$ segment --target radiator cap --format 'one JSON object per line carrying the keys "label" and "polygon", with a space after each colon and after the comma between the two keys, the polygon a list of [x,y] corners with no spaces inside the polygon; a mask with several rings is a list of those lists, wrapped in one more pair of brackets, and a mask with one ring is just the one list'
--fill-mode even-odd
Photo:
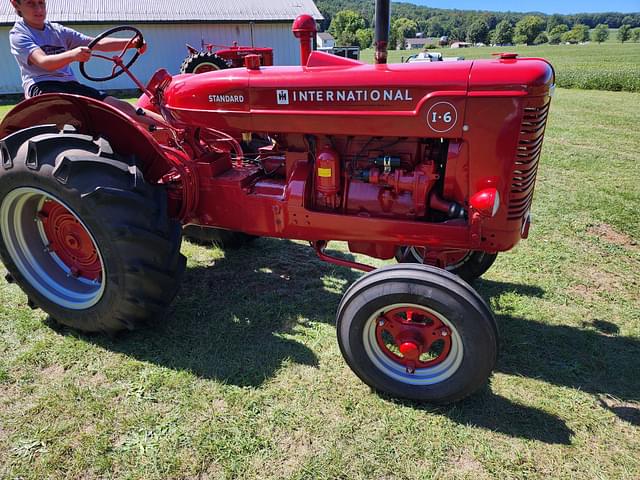
{"label": "radiator cap", "polygon": [[492,53],[493,56],[497,56],[502,60],[515,59],[518,57],[518,53],[512,52],[499,52],[497,53]]}

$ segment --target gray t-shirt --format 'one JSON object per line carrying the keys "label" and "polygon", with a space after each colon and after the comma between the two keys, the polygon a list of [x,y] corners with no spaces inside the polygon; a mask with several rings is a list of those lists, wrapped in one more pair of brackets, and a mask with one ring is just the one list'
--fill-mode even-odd
{"label": "gray t-shirt", "polygon": [[28,96],[28,90],[34,83],[42,81],[72,81],[76,79],[69,65],[54,71],[48,71],[28,62],[29,55],[38,48],[42,49],[46,55],[50,55],[62,53],[80,46],[85,46],[90,43],[91,38],[79,32],[56,23],[46,21],[43,30],[34,29],[27,25],[21,18],[14,25],[10,32],[10,40],[11,52],[14,56],[20,68],[25,96]]}

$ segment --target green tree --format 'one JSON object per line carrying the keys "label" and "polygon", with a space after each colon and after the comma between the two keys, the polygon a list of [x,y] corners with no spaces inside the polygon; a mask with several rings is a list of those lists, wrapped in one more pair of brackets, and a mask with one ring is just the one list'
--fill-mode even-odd
{"label": "green tree", "polygon": [[587,41],[589,38],[589,29],[586,25],[580,24],[576,24],[570,31],[563,34],[562,37],[562,41],[569,43],[574,44]]}
{"label": "green tree", "polygon": [[573,35],[577,42],[585,42],[589,41],[590,37],[589,32],[589,26],[582,24],[576,24],[572,29]]}
{"label": "green tree", "polygon": [[342,46],[357,45],[356,31],[366,28],[366,23],[363,17],[358,13],[352,10],[343,10],[336,13],[331,22],[329,29],[329,31],[336,40],[337,45]]}
{"label": "green tree", "polygon": [[554,14],[550,16],[549,15],[546,26],[546,32],[550,32],[557,26],[565,24],[565,20],[563,16],[559,14]]}
{"label": "green tree", "polygon": [[634,17],[627,15],[622,20],[622,25],[628,25],[630,26],[634,24]]}
{"label": "green tree", "polygon": [[596,42],[599,44],[606,41],[609,36],[609,29],[608,25],[604,24],[598,24],[595,28],[591,33],[591,40]]}
{"label": "green tree", "polygon": [[362,50],[371,47],[373,40],[373,34],[372,29],[368,28],[364,28],[366,29],[361,29],[357,30],[355,34],[357,42]]}
{"label": "green tree", "polygon": [[561,37],[561,42],[564,43],[569,43],[573,44],[577,43],[577,40],[575,39],[573,31],[568,31],[564,33],[563,33]]}
{"label": "green tree", "polygon": [[542,31],[534,40],[534,45],[539,45],[543,44],[548,43],[549,40],[547,35],[546,32]]}
{"label": "green tree", "polygon": [[515,25],[514,40],[517,43],[521,43],[532,44],[541,32],[545,30],[546,22],[541,17],[529,15],[525,17]]}
{"label": "green tree", "polygon": [[468,42],[473,43],[487,43],[487,39],[489,31],[488,27],[484,20],[480,19],[476,19],[468,28],[466,38]]}
{"label": "green tree", "polygon": [[631,27],[628,25],[623,25],[618,29],[617,38],[621,43],[623,43],[629,39],[631,35],[631,31],[630,33]]}
{"label": "green tree", "polygon": [[566,24],[559,24],[554,27],[548,34],[548,39],[550,44],[559,44],[563,39],[563,35],[570,31]]}
{"label": "green tree", "polygon": [[505,20],[503,20],[497,24],[493,35],[492,41],[494,44],[501,45],[509,44],[513,43],[513,27],[511,23]]}
{"label": "green tree", "polygon": [[640,28],[636,28],[632,30],[631,36],[631,40],[634,42],[640,42]]}
{"label": "green tree", "polygon": [[403,17],[394,20],[391,25],[390,42],[390,48],[397,48],[397,45],[401,45],[404,49],[404,38],[411,38],[415,37],[417,29],[417,25],[415,21]]}
{"label": "green tree", "polygon": [[431,17],[427,22],[426,32],[427,36],[436,37],[440,37],[445,35],[445,29],[443,25],[442,19],[439,17]]}

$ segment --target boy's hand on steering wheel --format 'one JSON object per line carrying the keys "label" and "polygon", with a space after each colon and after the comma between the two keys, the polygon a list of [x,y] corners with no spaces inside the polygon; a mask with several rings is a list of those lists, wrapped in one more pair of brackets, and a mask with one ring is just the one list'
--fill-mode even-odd
{"label": "boy's hand on steering wheel", "polygon": [[90,60],[91,56],[91,49],[85,46],[75,47],[72,51],[74,61],[82,62],[86,62]]}
{"label": "boy's hand on steering wheel", "polygon": [[131,43],[131,47],[129,48],[136,48],[140,54],[144,54],[147,50],[147,46],[146,42],[139,36],[137,35],[132,39]]}

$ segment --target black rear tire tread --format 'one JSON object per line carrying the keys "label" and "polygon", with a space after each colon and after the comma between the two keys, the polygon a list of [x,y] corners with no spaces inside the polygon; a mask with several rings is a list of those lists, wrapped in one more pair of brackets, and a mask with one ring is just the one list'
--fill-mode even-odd
{"label": "black rear tire tread", "polygon": [[196,69],[199,66],[206,63],[215,65],[219,69],[225,69],[230,67],[227,62],[212,52],[205,51],[189,55],[182,63],[180,69],[180,73],[193,73]]}
{"label": "black rear tire tread", "polygon": [[[41,294],[27,282],[12,260],[0,236],[0,255],[6,267],[31,300],[50,315],[56,322],[82,331],[115,333],[120,330],[135,328],[149,322],[157,322],[178,291],[180,280],[186,265],[186,258],[180,253],[181,225],[166,216],[166,193],[162,187],[147,184],[142,175],[130,159],[113,154],[107,141],[101,138],[96,139],[64,130],[57,133],[44,133],[36,128],[31,138],[22,138],[23,144],[15,150],[12,169],[0,170],[0,202],[12,189],[25,186],[37,188],[61,200],[72,209],[89,230],[102,253],[106,278],[104,294],[96,304],[84,310],[65,309]],[[37,168],[27,165],[29,152],[37,152]],[[23,130],[19,135],[26,136]]]}

